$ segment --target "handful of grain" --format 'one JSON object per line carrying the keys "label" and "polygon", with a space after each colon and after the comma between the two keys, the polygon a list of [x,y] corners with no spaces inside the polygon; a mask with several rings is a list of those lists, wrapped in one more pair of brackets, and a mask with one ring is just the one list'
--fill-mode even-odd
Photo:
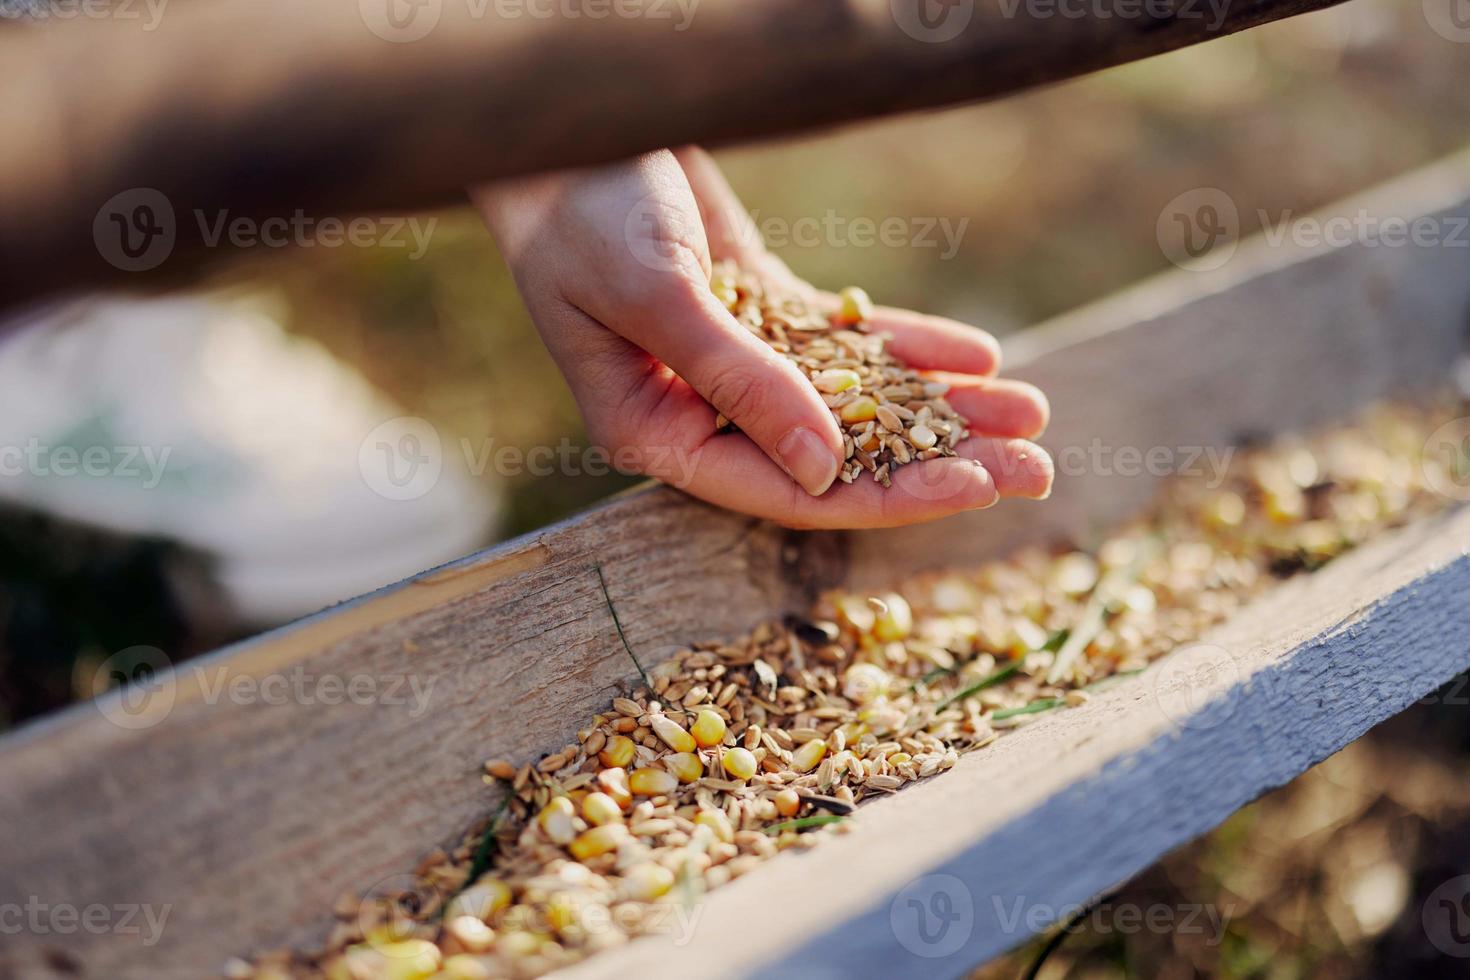
{"label": "handful of grain", "polygon": [[[872,304],[865,292],[853,286],[842,291],[840,308],[829,317],[797,293],[780,291],[729,262],[716,264],[711,287],[738,321],[797,365],[821,394],[843,433],[845,461],[838,478],[850,484],[865,470],[884,486],[890,486],[893,469],[912,462],[954,455],[957,444],[969,435],[966,422],[945,399],[949,385],[927,379],[894,358],[886,349],[887,336],[871,331]],[[720,416],[720,428],[734,427]]]}

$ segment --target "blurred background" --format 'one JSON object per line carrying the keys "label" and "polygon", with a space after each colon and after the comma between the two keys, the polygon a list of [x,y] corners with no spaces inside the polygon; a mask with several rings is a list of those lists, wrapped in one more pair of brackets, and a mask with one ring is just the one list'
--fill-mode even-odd
{"label": "blurred background", "polygon": [[[495,450],[584,444],[582,424],[563,382],[537,339],[491,241],[467,208],[425,216],[426,247],[258,248],[216,266],[192,294],[160,300],[99,299],[29,311],[0,344],[0,443],[43,428],[55,444],[166,447],[176,454],[120,492],[115,481],[64,483],[0,477],[0,730],[107,687],[119,651],[157,649],[176,661],[563,517],[633,482],[617,475],[541,475],[496,464]],[[1243,235],[1405,172],[1470,143],[1470,32],[1435,30],[1420,0],[1356,0],[1350,4],[994,104],[893,120],[799,140],[719,152],[717,157],[775,249],[797,272],[826,287],[861,284],[880,302],[945,314],[1005,335],[1169,268],[1155,226],[1170,199],[1197,187],[1221,188],[1238,204]],[[1126,892],[1136,902],[1234,903],[1236,915],[1222,942],[1209,948],[1177,936],[1078,930],[1047,960],[1042,976],[1377,976],[1428,970],[1416,917],[1424,897],[1467,852],[1470,804],[1464,707],[1442,703],[1415,709],[1147,873]],[[366,466],[380,449],[424,459],[436,441],[440,468],[429,492],[405,479],[371,480]],[[1023,972],[1035,948],[981,973],[988,977]]]}

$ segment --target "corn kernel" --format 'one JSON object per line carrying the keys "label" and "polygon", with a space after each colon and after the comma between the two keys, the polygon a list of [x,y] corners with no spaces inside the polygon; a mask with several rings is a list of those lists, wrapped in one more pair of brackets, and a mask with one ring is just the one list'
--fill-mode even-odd
{"label": "corn kernel", "polygon": [[845,697],[858,704],[868,704],[885,696],[892,680],[887,671],[877,665],[868,663],[858,663],[850,667],[844,674],[842,692]]}
{"label": "corn kernel", "polygon": [[657,715],[652,718],[651,727],[657,736],[676,752],[693,752],[697,746],[695,739],[683,728],[667,716]]}
{"label": "corn kernel", "polygon": [[840,306],[837,316],[838,323],[851,324],[863,322],[871,319],[874,313],[874,306],[867,293],[860,287],[851,286],[843,289],[839,294]]}
{"label": "corn kernel", "polygon": [[738,303],[738,294],[736,281],[732,276],[725,274],[716,274],[711,281],[711,290],[727,309],[731,309]]}
{"label": "corn kernel", "polygon": [[882,598],[886,608],[876,617],[874,630],[875,636],[880,640],[887,642],[902,640],[909,636],[913,628],[913,618],[911,608],[904,598],[895,593],[889,593]]}
{"label": "corn kernel", "polygon": [[734,829],[724,811],[719,809],[707,809],[699,811],[694,820],[696,825],[708,827],[719,841],[726,844],[732,843],[734,839]]}
{"label": "corn kernel", "polygon": [[630,774],[628,781],[630,790],[634,795],[649,796],[669,796],[678,789],[678,779],[674,774],[664,769],[648,768],[640,768]]}
{"label": "corn kernel", "polygon": [[461,950],[472,953],[484,952],[494,943],[495,933],[478,917],[467,915],[446,919],[444,930],[446,936],[452,938]]}
{"label": "corn kernel", "polygon": [[838,409],[839,416],[844,423],[853,424],[873,420],[877,413],[877,403],[873,398],[866,396],[860,396]]}
{"label": "corn kernel", "polygon": [[583,832],[572,841],[568,848],[573,857],[581,862],[613,851],[628,838],[627,827],[620,823],[614,823],[595,827]]}
{"label": "corn kernel", "polygon": [[673,886],[675,879],[673,872],[662,865],[652,862],[646,862],[634,866],[627,871],[619,882],[619,890],[625,898],[635,901],[651,901],[667,893]]}
{"label": "corn kernel", "polygon": [[453,898],[446,907],[446,917],[472,916],[484,921],[490,920],[495,914],[509,905],[512,897],[510,888],[506,883],[498,879],[486,876]]}
{"label": "corn kernel", "polygon": [[690,733],[697,744],[702,747],[710,747],[720,744],[724,738],[727,726],[722,716],[712,710],[704,709],[699,712],[695,722],[691,729]]}
{"label": "corn kernel", "polygon": [[804,744],[793,753],[792,768],[796,771],[802,773],[808,772],[817,766],[825,755],[827,748],[825,740],[815,739]]}
{"label": "corn kernel", "polygon": [[535,955],[543,945],[543,941],[538,935],[523,931],[504,933],[497,940],[495,952],[500,955],[513,961]]}
{"label": "corn kernel", "polygon": [[778,813],[782,816],[788,818],[795,817],[801,808],[801,798],[795,790],[788,788],[780,791],[774,796],[774,802]]}
{"label": "corn kernel", "polygon": [[872,606],[863,597],[849,594],[839,598],[836,603],[838,612],[841,618],[860,634],[870,633],[876,624],[876,613]]}
{"label": "corn kernel", "polygon": [[722,765],[726,773],[735,779],[743,781],[753,777],[757,768],[757,761],[751,752],[741,747],[726,750],[722,759]]}
{"label": "corn kernel", "polygon": [[700,757],[692,753],[678,753],[667,756],[662,760],[664,765],[682,782],[691,783],[701,778],[704,772],[704,766]]}
{"label": "corn kernel", "polygon": [[613,735],[608,739],[604,748],[597,756],[603,766],[610,768],[624,768],[632,762],[635,755],[636,745],[632,740],[622,735]]}
{"label": "corn kernel", "polygon": [[835,394],[845,390],[857,387],[861,384],[861,379],[857,372],[850,369],[829,369],[818,372],[812,376],[813,383],[819,391],[829,394]]}
{"label": "corn kernel", "polygon": [[571,800],[564,796],[558,796],[551,799],[538,815],[538,822],[549,839],[558,844],[567,844],[577,835],[574,824],[575,808]]}
{"label": "corn kernel", "polygon": [[583,817],[590,825],[597,826],[622,822],[622,810],[616,801],[608,794],[601,792],[594,792],[587,795],[582,804]]}
{"label": "corn kernel", "polygon": [[932,448],[937,444],[938,438],[935,432],[924,423],[918,423],[909,428],[906,434],[908,441],[921,451]]}
{"label": "corn kernel", "polygon": [[437,971],[441,961],[441,952],[435,944],[426,940],[411,939],[400,942],[381,945],[374,947],[384,962],[379,976],[386,980],[425,980]]}
{"label": "corn kernel", "polygon": [[1209,523],[1222,528],[1231,528],[1239,526],[1246,516],[1246,506],[1244,501],[1237,493],[1226,491],[1214,496],[1205,508],[1204,515]]}
{"label": "corn kernel", "polygon": [[621,768],[608,768],[598,773],[597,781],[603,793],[610,797],[620,808],[626,810],[631,804],[631,792],[628,785],[626,769]]}
{"label": "corn kernel", "polygon": [[490,980],[492,974],[489,967],[483,963],[480,959],[470,955],[458,954],[447,958],[442,965],[440,975],[446,980]]}

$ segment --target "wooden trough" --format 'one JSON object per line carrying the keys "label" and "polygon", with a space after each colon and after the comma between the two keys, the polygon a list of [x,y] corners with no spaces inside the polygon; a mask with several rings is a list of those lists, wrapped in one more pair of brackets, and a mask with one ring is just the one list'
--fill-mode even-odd
{"label": "wooden trough", "polygon": [[[1063,469],[1050,503],[1015,503],[925,527],[870,533],[794,533],[705,506],[666,488],[648,486],[561,523],[178,668],[144,708],[116,694],[26,727],[0,740],[0,905],[168,909],[160,935],[142,928],[7,933],[0,947],[0,977],[49,977],[61,949],[86,978],[162,980],[208,976],[229,956],[322,939],[339,892],[366,892],[485,817],[498,797],[475,777],[486,757],[526,760],[565,744],[583,722],[638,679],[599,587],[599,566],[632,648],[647,665],[683,643],[733,636],[837,583],[878,585],[919,568],[973,564],[1026,543],[1078,537],[1132,514],[1153,494],[1157,480],[1069,466],[1069,447],[1231,447],[1246,437],[1327,424],[1384,395],[1445,384],[1462,352],[1470,308],[1470,248],[1462,247],[1470,211],[1470,158],[1460,156],[1335,207],[1328,214],[1436,220],[1446,242],[1434,248],[1361,240],[1320,249],[1254,239],[1213,273],[1175,272],[1014,338],[1008,369],[1050,392],[1055,420],[1045,442]],[[1379,538],[1316,574],[1287,582],[1211,634],[1213,681],[1191,693],[1199,672],[1158,666],[1075,710],[1054,714],[961,761],[956,770],[863,809],[856,832],[776,860],[705,898],[687,931],[641,940],[576,966],[568,976],[955,976],[1027,938],[1028,930],[1132,875],[1470,667],[1470,511],[1457,510]],[[220,682],[296,673],[319,676],[415,679],[392,704],[235,703],[217,694]],[[938,946],[915,941],[903,915],[940,889],[960,916]]]}

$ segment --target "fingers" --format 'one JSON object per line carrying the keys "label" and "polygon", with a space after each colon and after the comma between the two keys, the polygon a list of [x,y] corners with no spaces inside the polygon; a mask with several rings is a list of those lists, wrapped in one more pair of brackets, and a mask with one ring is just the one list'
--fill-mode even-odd
{"label": "fingers", "polygon": [[1045,395],[1033,385],[1009,379],[984,378],[934,371],[930,376],[951,386],[946,399],[968,422],[972,432],[985,435],[1035,438],[1043,432],[1049,422],[1050,408]]}
{"label": "fingers", "polygon": [[1054,462],[1048,453],[1038,445],[1023,439],[976,437],[960,442],[956,452],[983,465],[993,478],[1001,496],[1042,500],[1050,496],[1054,478]]}
{"label": "fingers", "polygon": [[980,376],[993,376],[999,369],[1001,358],[999,343],[988,332],[949,319],[880,306],[872,319],[873,330],[891,335],[889,347],[894,355],[911,366],[923,370],[940,370]]}
{"label": "fingers", "polygon": [[967,459],[939,459],[904,466],[894,473],[891,486],[886,489],[865,475],[852,484],[838,483],[819,499],[802,493],[748,441],[733,433],[709,439],[679,471],[655,475],[708,502],[796,528],[873,528],[913,524],[992,505],[998,500],[997,485],[982,467]]}

